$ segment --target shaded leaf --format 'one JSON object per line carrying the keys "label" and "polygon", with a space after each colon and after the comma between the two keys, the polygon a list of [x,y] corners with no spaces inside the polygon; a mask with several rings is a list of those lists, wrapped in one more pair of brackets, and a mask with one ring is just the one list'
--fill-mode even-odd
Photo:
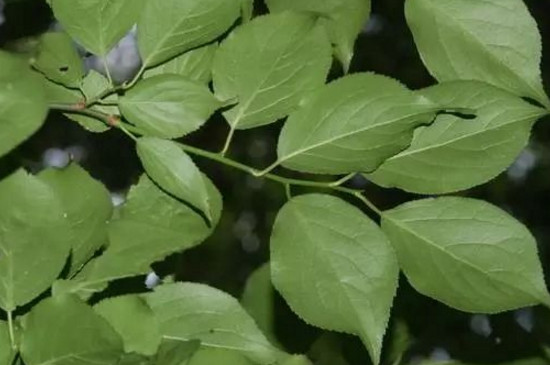
{"label": "shaded leaf", "polygon": [[8,326],[6,322],[0,321],[0,365],[12,365],[15,355],[15,351],[13,351],[10,339],[9,333]]}
{"label": "shaded leaf", "polygon": [[230,350],[211,347],[206,347],[199,350],[185,365],[210,365],[214,364],[235,365],[252,365],[257,364],[250,361],[243,355],[237,351]]}
{"label": "shaded leaf", "polygon": [[200,341],[184,341],[168,339],[163,339],[158,352],[155,357],[150,363],[152,365],[183,365],[186,360],[193,356],[200,346]]}

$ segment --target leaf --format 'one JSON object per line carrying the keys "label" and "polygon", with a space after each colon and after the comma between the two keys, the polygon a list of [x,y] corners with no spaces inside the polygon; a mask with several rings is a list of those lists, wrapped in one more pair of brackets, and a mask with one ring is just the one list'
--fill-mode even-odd
{"label": "leaf", "polygon": [[76,104],[84,101],[84,96],[80,90],[68,88],[52,81],[51,81],[44,76],[41,79],[42,87],[48,104]]}
{"label": "leaf", "polygon": [[276,218],[270,242],[272,282],[295,313],[308,323],[324,329],[358,335],[362,340],[375,364],[379,363],[383,336],[386,330],[393,298],[396,291],[399,268],[392,247],[377,225],[359,210],[338,198],[327,195],[311,194],[293,198],[283,207]]}
{"label": "leaf", "polygon": [[73,44],[72,40],[65,32],[47,32],[40,37],[39,53],[32,66],[41,72],[52,81],[57,82],[69,87],[78,87],[84,75],[84,67],[81,58]]}
{"label": "leaf", "polygon": [[190,0],[186,1],[176,0],[165,0],[163,1],[148,1],[142,13],[138,25],[138,45],[144,68],[152,67],[164,62],[184,52],[210,42],[220,36],[230,28],[240,16],[240,0]]}
{"label": "leaf", "polygon": [[457,81],[437,85],[424,90],[422,94],[436,103],[444,105],[458,105],[475,110],[476,120],[465,120],[452,115],[440,115],[431,126],[417,128],[411,146],[397,155],[391,157],[367,178],[380,185],[387,187],[397,187],[410,192],[425,194],[438,194],[464,190],[489,181],[511,165],[528,142],[531,129],[535,121],[548,112],[534,106],[507,92],[484,83],[473,81]]}
{"label": "leaf", "polygon": [[262,365],[272,364],[281,359],[287,357],[284,353],[273,347],[259,330],[252,319],[240,305],[237,300],[225,293],[213,288],[201,284],[189,283],[175,283],[161,286],[156,288],[154,293],[146,295],[146,300],[155,313],[160,323],[162,333],[165,338],[186,340],[200,340],[203,347],[211,347],[238,351],[252,361]]}
{"label": "leaf", "polygon": [[354,43],[363,26],[367,21],[369,17],[371,8],[371,0],[327,0],[323,1],[315,0],[302,0],[298,1],[288,0],[267,0],[266,2],[271,12],[280,12],[288,10],[310,12],[321,16],[321,23],[327,29],[330,39],[335,46],[335,52],[337,57],[344,67],[344,69],[347,73],[354,53]]}
{"label": "leaf", "polygon": [[214,86],[216,94],[220,100],[230,100],[236,97],[239,103],[224,114],[232,129],[246,129],[271,123],[285,116],[297,107],[299,103],[308,93],[324,84],[331,62],[329,42],[321,28],[317,27],[314,17],[289,12],[280,14],[259,17],[236,29],[220,46],[214,60],[213,73]]}
{"label": "leaf", "polygon": [[64,365],[87,364],[108,365],[115,364],[123,351],[121,338],[102,317],[95,313],[93,309],[73,296],[59,296],[46,299],[35,306],[26,318],[21,347],[21,355],[26,365],[38,365],[47,364]]}
{"label": "leaf", "polygon": [[190,157],[174,142],[153,137],[141,137],[137,143],[137,152],[145,170],[152,180],[156,182],[160,187],[176,197],[185,201],[205,214],[208,220],[212,220],[213,213],[205,179]]}
{"label": "leaf", "polygon": [[274,297],[275,295],[273,286],[271,282],[271,274],[268,262],[258,268],[249,276],[241,299],[241,303],[243,307],[255,321],[260,329],[273,344],[277,344],[275,333]]}
{"label": "leaf", "polygon": [[95,54],[101,56],[105,56],[132,27],[136,23],[145,3],[143,0],[51,0],[51,4],[55,18],[60,22],[66,32],[86,49]]}
{"label": "leaf", "polygon": [[248,22],[253,18],[254,14],[254,0],[241,0],[241,10],[242,14],[243,22]]}
{"label": "leaf", "polygon": [[257,364],[250,361],[244,356],[238,352],[224,349],[215,348],[215,347],[210,348],[206,347],[199,350],[185,365],[211,365],[215,364],[232,365],[252,365]]}
{"label": "leaf", "polygon": [[164,74],[177,74],[183,76],[191,81],[195,81],[202,84],[208,84],[212,78],[212,68],[214,56],[218,47],[217,43],[213,43],[205,46],[188,51],[176,57],[171,60],[156,67],[150,69],[145,72],[145,77],[147,77]]}
{"label": "leaf", "polygon": [[543,89],[540,73],[541,51],[541,40],[536,23],[522,0],[487,0],[483,1],[469,0],[464,1],[448,0],[407,0],[406,5],[406,17],[425,65],[433,76],[440,82],[455,80],[475,80],[484,81],[522,96],[530,97],[548,106],[550,102]]}
{"label": "leaf", "polygon": [[362,73],[343,77],[318,90],[310,96],[300,109],[290,115],[280,135],[278,145],[278,162],[287,168],[304,172],[335,174],[374,170],[386,159],[406,148],[411,143],[414,128],[429,121],[434,117],[438,107],[425,98],[409,90],[393,79],[370,73]]}
{"label": "leaf", "polygon": [[312,365],[312,362],[306,357],[302,355],[294,355],[284,362],[283,361],[282,365]]}
{"label": "leaf", "polygon": [[15,352],[13,351],[10,339],[9,333],[8,326],[6,322],[0,321],[0,365],[12,365],[15,356]]}
{"label": "leaf", "polygon": [[61,204],[50,187],[36,178],[21,170],[0,181],[0,249],[0,307],[7,311],[12,311],[17,307],[29,302],[48,288],[61,272],[69,252],[71,241],[68,222],[64,215]]}
{"label": "leaf", "polygon": [[329,332],[325,332],[312,344],[308,353],[313,358],[316,360],[315,365],[350,365],[345,359],[342,353],[342,345],[339,337],[335,333]]}
{"label": "leaf", "polygon": [[138,127],[147,135],[166,138],[177,138],[193,132],[202,126],[218,108],[222,106],[221,102],[214,97],[207,86],[189,80],[182,76],[173,74],[168,74],[150,77],[140,82],[120,98],[119,105],[121,111],[125,118]]}
{"label": "leaf", "polygon": [[111,217],[113,210],[109,192],[101,183],[95,180],[84,170],[74,163],[64,169],[47,169],[39,174],[40,180],[49,185],[53,190],[62,204],[63,210],[69,223],[72,248],[71,264],[69,276],[74,274],[90,259],[97,250],[107,243],[107,222]]}
{"label": "leaf", "polygon": [[396,249],[401,267],[413,287],[421,293],[462,311],[481,313],[496,313],[542,303],[550,306],[550,297],[546,290],[541,267],[538,257],[535,239],[524,226],[499,208],[478,200],[454,197],[418,200],[400,206],[383,214],[382,227]]}
{"label": "leaf", "polygon": [[163,339],[158,352],[155,357],[155,359],[151,361],[150,365],[182,365],[187,363],[183,363],[194,355],[200,346],[200,341],[183,341],[168,339]]}
{"label": "leaf", "polygon": [[110,245],[104,253],[86,266],[82,272],[72,281],[58,282],[54,288],[55,293],[72,292],[87,297],[93,293],[104,289],[109,281],[142,274],[149,272],[151,264],[162,259],[171,254],[188,249],[199,244],[207,238],[215,227],[220,217],[222,203],[221,196],[215,187],[205,175],[204,178],[207,183],[207,189],[213,209],[213,222],[209,228],[202,217],[186,205],[163,192],[144,174],[136,186],[131,189],[126,202],[119,211],[119,218],[110,223],[109,235],[110,239]]}
{"label": "leaf", "polygon": [[94,310],[109,323],[122,338],[125,352],[129,353],[133,352],[138,354],[147,355],[155,355],[161,343],[161,336],[158,324],[152,311],[142,298],[134,295],[126,295],[103,300],[94,306]]}
{"label": "leaf", "polygon": [[37,131],[42,125],[46,117],[48,109],[42,86],[42,82],[39,75],[29,70],[24,62],[15,56],[0,50],[0,157],[8,153]]}

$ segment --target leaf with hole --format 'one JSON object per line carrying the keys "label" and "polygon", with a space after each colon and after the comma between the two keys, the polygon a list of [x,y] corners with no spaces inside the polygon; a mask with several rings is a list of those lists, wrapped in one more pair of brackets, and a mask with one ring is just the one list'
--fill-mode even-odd
{"label": "leaf with hole", "polygon": [[166,138],[178,138],[199,129],[222,104],[210,91],[207,86],[187,79],[183,76],[174,74],[165,74],[148,78],[140,82],[119,99],[119,107],[125,118],[143,131],[145,135]]}
{"label": "leaf with hole", "polygon": [[271,123],[285,116],[297,107],[300,102],[307,94],[323,85],[331,65],[330,44],[322,29],[316,25],[315,17],[287,12],[281,14],[262,16],[234,30],[220,46],[214,59],[213,76],[215,93],[220,100],[237,100],[238,104],[223,114],[233,129],[246,129]]}
{"label": "leaf with hole", "polygon": [[544,91],[542,84],[540,71],[541,55],[541,38],[536,23],[522,0],[466,0],[462,1],[450,0],[406,0],[405,7],[407,20],[424,63],[432,75],[440,82],[456,80],[477,80],[486,82],[510,91],[518,95],[532,98],[550,107],[550,101]]}
{"label": "leaf with hole", "polygon": [[290,115],[279,137],[277,163],[287,168],[304,172],[332,174],[341,174],[362,171],[367,172],[375,169],[385,160],[410,145],[415,127],[430,121],[435,117],[438,106],[419,94],[412,92],[396,81],[387,77],[370,73],[361,73],[343,77],[318,90],[310,96],[300,109]]}
{"label": "leaf with hole", "polygon": [[279,212],[274,225],[270,243],[272,282],[295,313],[306,322],[324,329],[358,335],[361,339],[375,364],[379,363],[383,338],[389,318],[391,306],[395,295],[399,270],[395,254],[389,242],[378,226],[359,210],[340,199],[329,195],[309,194],[291,199]]}
{"label": "leaf with hole", "polygon": [[398,154],[389,158],[375,171],[366,177],[374,182],[385,187],[397,187],[410,192],[425,194],[439,194],[468,189],[489,181],[510,166],[527,144],[533,124],[548,112],[524,101],[520,98],[506,91],[481,82],[471,81],[457,81],[440,84],[421,91],[424,96],[441,105],[460,105],[475,111],[476,119],[468,120],[452,115],[441,115],[429,126],[417,128],[411,146]]}
{"label": "leaf with hole", "polygon": [[416,200],[383,213],[382,227],[396,250],[401,267],[413,287],[421,293],[462,311],[480,313],[495,313],[538,304],[550,305],[550,296],[547,292],[534,238],[522,224],[500,209],[483,201],[456,197]]}

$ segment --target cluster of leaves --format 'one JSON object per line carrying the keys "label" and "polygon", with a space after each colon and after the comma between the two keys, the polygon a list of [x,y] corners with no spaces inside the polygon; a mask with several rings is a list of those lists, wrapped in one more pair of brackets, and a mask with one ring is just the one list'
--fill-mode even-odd
{"label": "cluster of leaves", "polygon": [[[254,18],[252,0],[49,0],[50,7],[65,31],[46,33],[40,39],[40,52],[29,60],[0,50],[0,155],[7,154],[41,127],[49,110],[58,110],[93,133],[116,127],[133,139],[145,172],[122,206],[113,210],[107,190],[76,164],[61,170],[47,169],[34,177],[21,169],[0,182],[0,303],[8,318],[0,324],[0,364],[155,364],[159,365],[204,364],[309,364],[306,357],[289,355],[273,341],[272,324],[264,317],[271,282],[298,316],[313,326],[360,336],[374,364],[378,364],[400,269],[417,291],[459,310],[480,313],[495,313],[538,304],[550,305],[535,240],[523,224],[490,203],[459,197],[440,197],[417,200],[382,212],[359,191],[341,186],[358,172],[377,184],[420,194],[439,195],[461,191],[486,182],[507,168],[527,143],[533,123],[549,113],[550,101],[543,89],[540,76],[541,43],[537,27],[521,0],[406,0],[406,16],[424,63],[439,84],[415,92],[388,77],[371,73],[349,74],[325,84],[334,57],[347,74],[355,40],[371,9],[367,0],[265,0],[270,13]],[[199,283],[167,283],[148,293],[93,300],[111,281],[147,273],[152,263],[202,243],[212,232],[222,213],[222,197],[212,182],[195,165],[189,154],[210,158],[258,177],[278,181],[287,187],[289,199],[277,216],[270,243],[271,262],[252,277],[241,304],[226,293]],[[86,73],[73,41],[102,58],[135,23],[142,66],[134,80],[115,86],[107,69],[106,77],[94,71]],[[277,160],[262,172],[224,157],[235,131],[263,126],[286,118],[277,146]],[[213,153],[176,141],[201,127],[219,109],[231,128],[222,153]],[[356,207],[335,194],[309,194],[291,197],[290,186],[309,186],[357,199],[381,217],[380,226]],[[291,179],[270,173],[280,167],[304,173],[346,176],[332,183]]]}

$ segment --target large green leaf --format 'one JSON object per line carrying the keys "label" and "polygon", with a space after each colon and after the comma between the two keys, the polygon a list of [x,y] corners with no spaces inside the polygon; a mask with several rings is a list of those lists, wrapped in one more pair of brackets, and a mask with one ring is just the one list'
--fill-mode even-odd
{"label": "large green leaf", "polygon": [[84,75],[84,68],[82,60],[75,47],[71,38],[65,32],[48,32],[40,37],[39,53],[33,65],[38,70],[51,80],[70,87],[78,87]]}
{"label": "large green leaf", "polygon": [[119,336],[109,324],[89,306],[73,296],[69,295],[49,298],[36,305],[26,317],[21,347],[21,355],[26,365],[43,365],[47,364],[68,365],[94,364],[99,365],[114,365],[123,352],[122,342]]}
{"label": "large green leaf", "polygon": [[129,353],[133,352],[138,354],[149,355],[155,355],[160,346],[161,340],[160,330],[156,319],[152,311],[143,299],[138,296],[132,295],[127,295],[103,300],[94,306],[94,310],[105,319],[116,331],[122,338],[125,352]]}
{"label": "large green leaf", "polygon": [[331,40],[335,45],[335,51],[336,55],[347,71],[354,53],[354,43],[363,26],[366,22],[370,14],[371,4],[371,0],[302,0],[298,1],[290,0],[265,0],[271,12],[279,12],[287,10],[293,10],[311,12],[322,17],[321,21],[327,30]]}
{"label": "large green leaf", "polygon": [[392,303],[396,290],[399,270],[395,254],[390,244],[377,225],[359,210],[340,199],[329,195],[311,194],[292,198],[280,211],[275,222],[270,244],[272,281],[294,312],[308,323],[326,329],[358,335],[366,346],[374,363],[379,364],[383,336],[387,326]]}
{"label": "large green leaf", "polygon": [[412,285],[420,292],[457,309],[469,312],[494,313],[542,303],[550,306],[550,297],[546,290],[541,265],[538,258],[535,239],[525,227],[505,212],[483,201],[454,197],[420,200],[404,204],[383,214],[382,227],[396,249],[401,267]]}
{"label": "large green leaf", "polygon": [[432,120],[438,107],[425,98],[409,90],[393,79],[370,73],[348,75],[339,79],[320,89],[310,96],[300,109],[290,115],[280,135],[278,146],[278,163],[288,168],[305,172],[334,174],[374,170],[386,159],[407,147],[412,140],[414,127]]}
{"label": "large green leaf", "polygon": [[213,76],[216,95],[222,100],[229,100],[236,98],[238,104],[224,114],[233,129],[245,129],[271,123],[291,112],[308,93],[324,84],[331,62],[329,42],[321,28],[316,25],[315,17],[288,12],[280,14],[259,17],[236,29],[220,46],[214,60]]}
{"label": "large green leaf", "polygon": [[147,135],[166,138],[177,138],[192,132],[201,127],[222,104],[210,91],[207,86],[175,74],[166,74],[148,78],[142,81],[120,98],[119,106],[124,117],[137,126]]}
{"label": "large green leaf", "polygon": [[143,8],[145,0],[51,0],[51,5],[56,19],[60,22],[64,29],[70,35],[79,43],[92,53],[102,56],[106,55],[116,44],[131,28],[136,22]]}
{"label": "large green leaf", "polygon": [[273,364],[288,356],[272,346],[257,327],[253,320],[240,305],[236,299],[225,293],[208,286],[192,283],[175,283],[157,287],[154,292],[146,296],[147,301],[155,313],[160,323],[162,335],[166,338],[186,340],[201,340],[201,346],[220,348],[237,351],[256,363],[263,365]]}
{"label": "large green leaf", "polygon": [[112,204],[108,190],[99,182],[90,177],[88,173],[76,164],[72,164],[64,169],[48,169],[40,173],[39,178],[51,187],[58,197],[62,204],[63,210],[69,222],[72,248],[70,275],[76,273],[93,255],[100,247],[107,243],[107,222],[111,217],[113,209]]}
{"label": "large green leaf", "polygon": [[131,189],[127,201],[119,211],[119,218],[110,223],[110,245],[104,253],[85,267],[83,271],[72,281],[61,282],[56,285],[56,292],[76,292],[85,296],[105,288],[109,281],[146,273],[150,270],[151,264],[162,259],[171,254],[190,248],[199,244],[210,235],[220,217],[222,204],[221,196],[213,184],[204,176],[213,210],[213,222],[209,228],[203,218],[189,207],[160,190],[151,180],[144,175],[136,186]]}
{"label": "large green leaf", "polygon": [[41,76],[36,73],[31,71],[23,61],[17,57],[0,50],[0,156],[5,155],[24,141],[41,127],[45,119],[48,109],[43,89]]}
{"label": "large green leaf", "polygon": [[255,365],[256,363],[252,362],[239,352],[220,348],[206,347],[199,350],[185,365],[211,365],[215,364],[232,365]]}
{"label": "large green leaf", "polygon": [[162,188],[176,197],[185,201],[205,214],[205,216],[211,221],[213,212],[207,189],[207,183],[202,174],[188,155],[174,142],[153,137],[141,137],[137,143],[137,152],[145,170],[150,177],[154,181]]}
{"label": "large green leaf", "polygon": [[9,332],[8,326],[6,322],[0,321],[0,365],[12,365],[15,356],[15,352],[12,348]]}
{"label": "large green leaf", "polygon": [[550,107],[550,102],[543,89],[540,73],[541,51],[541,40],[536,23],[522,0],[407,0],[405,4],[407,20],[424,63],[435,78],[441,82],[460,79],[484,81],[511,91],[521,96],[528,96]]}
{"label": "large green leaf", "polygon": [[207,43],[217,38],[233,25],[240,15],[240,0],[166,0],[162,1],[148,1],[138,23],[138,44],[144,67],[153,67],[191,49]]}
{"label": "large green leaf", "polygon": [[147,77],[162,74],[176,74],[184,76],[189,80],[205,84],[210,83],[212,76],[212,68],[214,56],[218,47],[217,43],[213,43],[208,45],[188,51],[179,56],[176,57],[171,60],[156,67],[150,69],[145,72],[145,77]]}
{"label": "large green leaf", "polygon": [[200,341],[192,340],[194,341],[184,341],[169,339],[163,339],[155,358],[150,361],[150,365],[181,365],[188,364],[184,362],[194,355],[200,346]]}
{"label": "large green leaf", "polygon": [[512,94],[484,83],[473,81],[457,81],[437,85],[424,90],[421,93],[438,104],[449,105],[453,104],[475,110],[476,118],[472,120],[465,120],[452,115],[440,115],[431,126],[417,128],[410,147],[385,161],[376,171],[366,177],[378,184],[387,187],[398,187],[407,191],[425,194],[438,194],[467,189],[489,181],[511,165],[528,142],[532,125],[547,112],[543,109],[533,106]]}
{"label": "large green leaf", "polygon": [[68,256],[72,237],[66,216],[59,200],[52,189],[45,183],[21,170],[0,181],[0,238],[0,307],[8,311],[14,310],[18,306],[26,304],[48,288],[60,273]]}

